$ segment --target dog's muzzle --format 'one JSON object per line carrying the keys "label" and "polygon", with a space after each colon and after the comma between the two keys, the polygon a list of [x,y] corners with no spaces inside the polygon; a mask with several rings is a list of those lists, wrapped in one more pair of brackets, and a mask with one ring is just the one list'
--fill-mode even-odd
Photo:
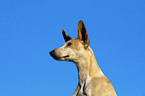
{"label": "dog's muzzle", "polygon": [[63,59],[67,57],[69,57],[69,55],[64,56],[60,57],[56,55],[55,51],[53,50],[52,52],[51,50],[49,54],[54,58],[54,59],[59,60]]}

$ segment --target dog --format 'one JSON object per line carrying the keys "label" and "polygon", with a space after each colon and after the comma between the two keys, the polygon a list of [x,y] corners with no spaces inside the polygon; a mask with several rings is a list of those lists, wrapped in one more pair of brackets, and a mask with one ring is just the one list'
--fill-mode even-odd
{"label": "dog", "polygon": [[78,38],[74,39],[73,39],[68,35],[66,33],[63,29],[62,32],[62,33],[66,43],[61,47],[53,50],[53,51],[50,52],[50,55],[55,59],[61,61],[68,61],[73,62],[75,63],[78,70],[79,80],[78,85],[73,95],[71,96],[117,96],[113,86],[112,85],[109,80],[103,73],[98,65],[97,61],[96,60],[95,56],[91,48],[89,47],[90,41],[88,37],[86,28],[83,21],[81,19],[78,24]]}

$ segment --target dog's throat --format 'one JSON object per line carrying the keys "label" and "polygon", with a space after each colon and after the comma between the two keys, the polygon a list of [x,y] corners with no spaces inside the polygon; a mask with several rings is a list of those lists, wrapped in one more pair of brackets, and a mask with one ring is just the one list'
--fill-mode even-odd
{"label": "dog's throat", "polygon": [[78,73],[79,77],[78,75],[79,79],[79,83],[81,84],[84,83],[89,75],[88,70],[86,68],[85,62],[80,62],[82,63],[76,63],[77,69],[78,69]]}

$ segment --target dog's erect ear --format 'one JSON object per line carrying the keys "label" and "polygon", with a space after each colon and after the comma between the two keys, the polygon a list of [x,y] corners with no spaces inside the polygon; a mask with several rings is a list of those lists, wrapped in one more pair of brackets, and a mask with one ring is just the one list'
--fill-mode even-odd
{"label": "dog's erect ear", "polygon": [[66,42],[72,39],[71,37],[66,34],[65,30],[62,30],[63,38],[64,36],[65,42]]}
{"label": "dog's erect ear", "polygon": [[86,29],[84,24],[82,20],[80,20],[78,24],[78,39],[82,41],[83,41],[83,43],[86,49],[88,47],[90,42],[88,37]]}

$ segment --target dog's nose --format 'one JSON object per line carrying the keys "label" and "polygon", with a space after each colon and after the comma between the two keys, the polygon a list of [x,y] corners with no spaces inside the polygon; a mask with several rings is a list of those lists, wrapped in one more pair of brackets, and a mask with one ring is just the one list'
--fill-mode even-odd
{"label": "dog's nose", "polygon": [[51,50],[49,54],[50,54],[52,57],[54,53],[54,49],[52,52]]}

